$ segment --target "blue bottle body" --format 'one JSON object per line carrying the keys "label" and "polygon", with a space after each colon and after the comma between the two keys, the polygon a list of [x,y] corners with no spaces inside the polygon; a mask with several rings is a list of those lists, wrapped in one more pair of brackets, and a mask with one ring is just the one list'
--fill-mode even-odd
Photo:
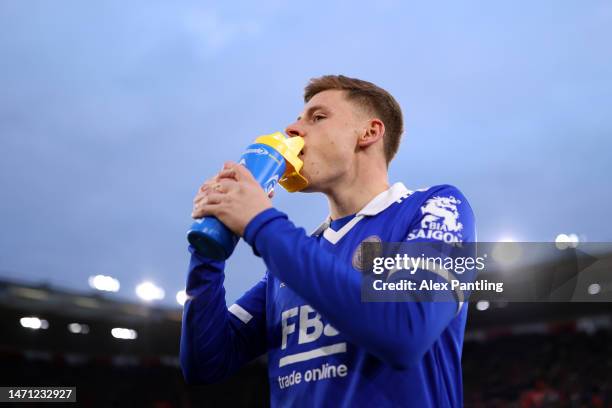
{"label": "blue bottle body", "polygon": [[[194,222],[187,234],[188,241],[198,252],[207,257],[217,260],[224,260],[230,257],[240,238],[215,217],[205,217]],[[265,144],[256,143],[249,145],[238,163],[245,165],[266,192],[267,194],[273,189],[285,172],[286,164],[284,157],[275,149]]]}

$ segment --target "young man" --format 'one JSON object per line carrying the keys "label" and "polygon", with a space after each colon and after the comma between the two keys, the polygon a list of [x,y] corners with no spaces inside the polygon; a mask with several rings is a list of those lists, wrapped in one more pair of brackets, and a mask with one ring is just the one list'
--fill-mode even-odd
{"label": "young man", "polygon": [[[189,298],[184,307],[180,357],[184,375],[188,383],[210,383],[227,377],[248,361],[267,352],[272,406],[375,406],[454,407],[462,405],[461,351],[468,307],[460,302],[365,302],[361,300],[361,278],[358,247],[362,241],[394,242],[409,241],[473,242],[475,238],[473,214],[464,196],[454,186],[442,185],[411,192],[402,183],[388,184],[388,164],[398,150],[403,123],[400,107],[388,92],[368,82],[343,76],[325,76],[311,81],[305,90],[305,108],[295,123],[286,128],[287,135],[304,137],[302,173],[310,183],[305,191],[323,193],[329,201],[329,218],[310,236],[290,222],[285,214],[274,208],[268,196],[243,166],[228,161],[220,173],[201,187],[194,200],[193,217],[215,216],[247,242],[266,264],[267,271],[263,279],[227,309],[224,297],[224,263],[204,258],[190,247],[191,259],[186,289]],[[434,272],[423,270],[423,277]]]}

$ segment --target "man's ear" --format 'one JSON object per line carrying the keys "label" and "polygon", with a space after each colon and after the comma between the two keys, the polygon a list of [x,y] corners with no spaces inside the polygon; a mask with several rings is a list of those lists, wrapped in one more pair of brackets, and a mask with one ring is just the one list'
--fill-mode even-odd
{"label": "man's ear", "polygon": [[366,147],[370,145],[375,143],[383,138],[385,131],[385,127],[383,122],[380,119],[374,118],[369,120],[366,124],[366,126],[361,133],[358,142],[358,147]]}

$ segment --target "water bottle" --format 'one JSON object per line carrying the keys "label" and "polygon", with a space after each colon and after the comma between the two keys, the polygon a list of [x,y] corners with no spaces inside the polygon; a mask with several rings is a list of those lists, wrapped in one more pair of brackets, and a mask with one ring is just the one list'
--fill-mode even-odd
{"label": "water bottle", "polygon": [[[258,137],[253,144],[249,145],[238,162],[248,169],[266,192],[270,193],[278,183],[290,192],[300,191],[308,185],[307,180],[299,173],[304,163],[297,157],[305,142],[299,136],[288,138],[280,132],[271,134]],[[194,222],[187,234],[188,241],[199,253],[211,259],[222,260],[229,258],[240,238],[215,217],[207,216]]]}

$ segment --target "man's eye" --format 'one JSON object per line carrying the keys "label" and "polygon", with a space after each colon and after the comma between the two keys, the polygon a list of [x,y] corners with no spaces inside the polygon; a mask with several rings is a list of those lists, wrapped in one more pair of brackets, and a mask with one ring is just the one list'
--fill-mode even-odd
{"label": "man's eye", "polygon": [[313,115],[313,121],[316,122],[320,120],[325,118],[325,116],[321,114],[315,114],[317,115]]}

